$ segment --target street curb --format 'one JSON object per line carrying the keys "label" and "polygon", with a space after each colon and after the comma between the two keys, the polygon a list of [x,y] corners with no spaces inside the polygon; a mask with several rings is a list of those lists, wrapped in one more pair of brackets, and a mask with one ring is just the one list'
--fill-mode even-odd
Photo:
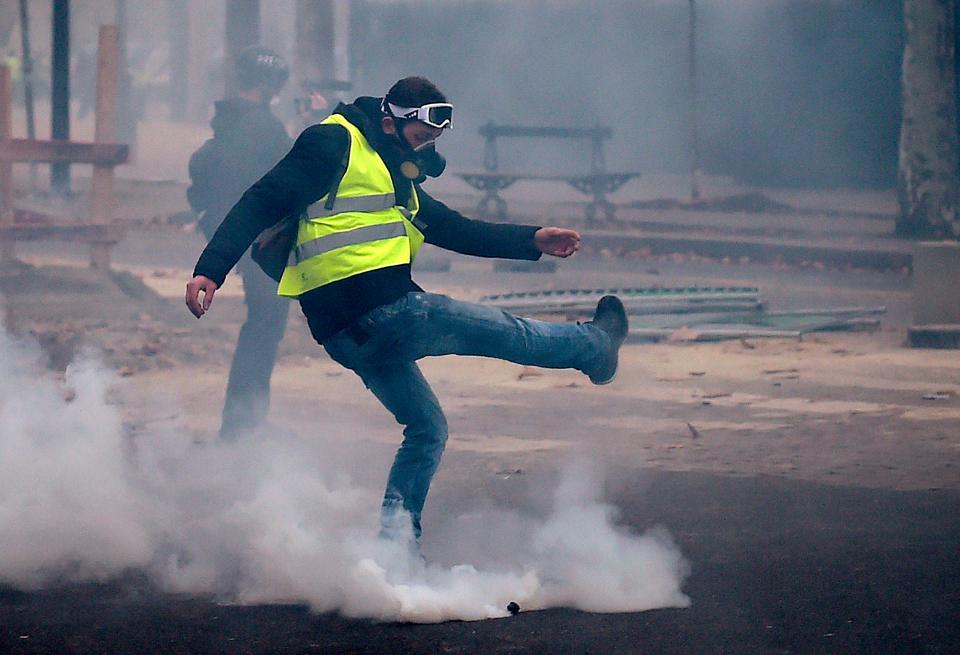
{"label": "street curb", "polygon": [[929,325],[912,325],[908,331],[908,338],[910,345],[916,348],[955,349],[960,348],[960,324],[931,324]]}
{"label": "street curb", "polygon": [[707,238],[701,238],[678,235],[662,235],[600,230],[583,230],[583,246],[596,250],[608,250],[616,253],[644,251],[657,255],[680,253],[691,253],[712,258],[738,260],[745,258],[757,262],[773,262],[778,261],[791,264],[818,262],[831,267],[851,267],[881,270],[912,270],[913,242],[891,243],[888,248],[865,243],[853,247],[803,241],[743,239],[718,236]]}

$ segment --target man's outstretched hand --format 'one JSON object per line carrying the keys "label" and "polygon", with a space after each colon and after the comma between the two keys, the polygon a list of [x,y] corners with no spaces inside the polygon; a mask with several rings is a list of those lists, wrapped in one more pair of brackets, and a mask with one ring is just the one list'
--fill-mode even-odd
{"label": "man's outstretched hand", "polygon": [[571,255],[579,249],[580,239],[579,233],[574,230],[564,228],[552,227],[545,227],[537,230],[534,235],[534,242],[537,248],[543,253],[559,257],[567,257]]}
{"label": "man's outstretched hand", "polygon": [[[185,302],[191,313],[198,319],[209,310],[218,286],[213,280],[201,275],[196,275],[186,286]],[[202,302],[200,296],[201,290],[203,294]]]}

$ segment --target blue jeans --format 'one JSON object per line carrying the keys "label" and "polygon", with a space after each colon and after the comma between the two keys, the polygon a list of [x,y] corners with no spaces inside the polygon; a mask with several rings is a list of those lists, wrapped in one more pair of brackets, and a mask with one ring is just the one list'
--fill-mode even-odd
{"label": "blue jeans", "polygon": [[448,435],[447,422],[437,399],[416,363],[419,358],[451,354],[492,357],[521,364],[550,368],[573,368],[588,374],[602,365],[613,346],[608,335],[591,324],[555,323],[521,318],[492,307],[458,301],[442,295],[415,292],[370,311],[349,328],[326,340],[323,345],[334,360],[357,373],[366,385],[404,428],[404,437],[390,472],[383,503],[382,518],[385,526],[394,524],[393,518],[400,507],[409,512],[415,537],[420,537],[420,518],[431,480],[439,464]]}

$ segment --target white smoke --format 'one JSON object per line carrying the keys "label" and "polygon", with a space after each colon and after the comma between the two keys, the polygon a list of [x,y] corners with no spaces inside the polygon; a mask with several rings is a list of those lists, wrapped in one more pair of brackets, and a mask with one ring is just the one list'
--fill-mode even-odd
{"label": "white smoke", "polygon": [[105,579],[127,567],[148,564],[153,549],[146,519],[150,509],[141,496],[132,492],[117,411],[103,402],[110,377],[86,357],[68,367],[64,382],[40,374],[38,349],[13,342],[0,333],[0,535],[0,579],[31,589],[51,578],[84,579]]}
{"label": "white smoke", "polygon": [[107,402],[109,387],[117,381],[88,355],[69,367],[64,382],[41,371],[36,348],[0,336],[0,582],[28,589],[67,580],[104,580],[129,568],[147,571],[162,589],[219,594],[224,600],[243,603],[305,602],[318,611],[338,611],[347,616],[420,622],[507,616],[506,604],[515,600],[524,610],[560,606],[603,612],[638,611],[690,603],[680,589],[687,572],[686,562],[663,529],[637,535],[616,525],[616,509],[597,500],[598,480],[585,469],[572,469],[556,491],[554,509],[545,519],[501,510],[490,525],[482,512],[449,519],[459,525],[440,533],[460,536],[443,546],[450,552],[470,552],[469,535],[483,529],[519,546],[475,565],[424,565],[405,544],[376,539],[379,493],[340,471],[322,442],[272,436],[229,444],[196,443],[187,435],[155,430],[134,435],[125,434],[118,409]]}

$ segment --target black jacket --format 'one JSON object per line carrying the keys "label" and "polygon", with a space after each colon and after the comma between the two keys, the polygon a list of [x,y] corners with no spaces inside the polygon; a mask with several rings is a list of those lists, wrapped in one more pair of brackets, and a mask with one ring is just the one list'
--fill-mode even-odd
{"label": "black jacket", "polygon": [[187,190],[187,199],[192,209],[202,216],[199,226],[208,240],[229,211],[247,189],[282,158],[289,151],[292,142],[283,125],[271,112],[268,105],[236,97],[217,101],[211,124],[213,135],[191,158],[189,165],[191,185]]}
{"label": "black jacket", "polygon": [[[297,213],[326,194],[348,145],[349,135],[341,125],[317,124],[301,133],[290,152],[247,191],[230,211],[197,262],[193,275],[203,275],[221,285],[226,275],[257,236],[286,216]],[[423,290],[411,279],[411,266],[407,264],[375,270],[332,283],[306,293],[299,299],[315,339],[321,342],[376,307],[394,301],[409,292]],[[419,217],[426,242],[450,250],[475,256],[536,260],[541,254],[534,244],[533,236],[538,227],[490,223],[469,219],[434,199],[418,187]],[[397,157],[391,139],[380,128],[380,98],[360,97],[351,105],[339,105],[335,111],[357,126],[387,164],[393,178],[398,203],[407,204],[410,183],[399,173]]]}

